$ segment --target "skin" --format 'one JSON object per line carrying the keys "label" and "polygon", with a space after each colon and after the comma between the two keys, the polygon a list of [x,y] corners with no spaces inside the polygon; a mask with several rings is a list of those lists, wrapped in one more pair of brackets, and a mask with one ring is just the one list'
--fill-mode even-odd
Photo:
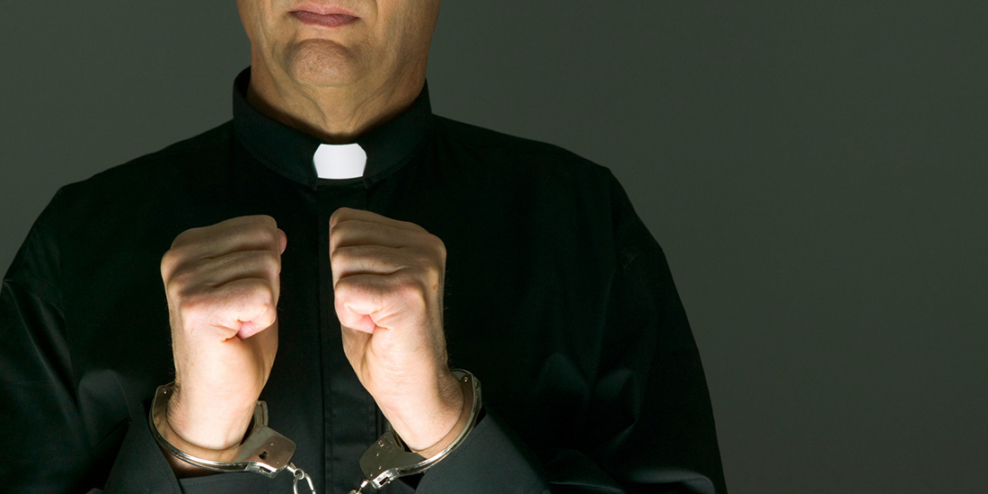
{"label": "skin", "polygon": [[[278,329],[276,308],[280,291],[280,259],[288,240],[271,216],[249,216],[183,232],[162,259],[161,269],[170,311],[177,390],[169,402],[162,435],[178,448],[207,459],[227,462],[236,457],[255,404],[269,376],[277,350]],[[336,311],[341,323],[343,348],[358,378],[407,445],[427,457],[443,449],[466,426],[470,391],[456,381],[448,367],[442,320],[442,299],[446,252],[442,241],[419,226],[364,211],[342,208],[331,215],[329,254],[332,268]],[[441,0],[350,0],[320,4],[340,6],[359,18],[354,24],[333,28],[303,24],[290,13],[306,3],[290,0],[237,0],[240,15],[251,44],[252,73],[247,100],[270,117],[332,143],[352,142],[355,137],[403,112],[424,86],[428,49],[440,8]],[[209,473],[169,456],[169,461],[180,477]]]}
{"label": "skin", "polygon": [[448,368],[445,339],[442,324],[442,305],[446,250],[441,240],[416,224],[391,219],[368,211],[340,208],[330,218],[330,256],[333,275],[336,311],[341,323],[343,348],[360,381],[373,397],[398,434],[412,450],[441,450],[453,437],[446,438],[460,418],[465,405],[464,393]]}
{"label": "skin", "polygon": [[[249,216],[231,219],[208,227],[190,229],[179,235],[161,260],[161,269],[169,310],[177,389],[169,401],[162,435],[179,449],[210,460],[229,461],[236,456],[239,444],[249,424],[254,405],[268,379],[278,347],[277,304],[280,292],[281,254],[287,246],[287,237],[269,216]],[[178,473],[194,473],[197,469],[169,456]]]}
{"label": "skin", "polygon": [[277,120],[333,143],[349,142],[370,128],[391,119],[410,105],[424,85],[429,46],[440,10],[441,0],[357,0],[321,1],[321,5],[341,7],[355,14],[360,20],[350,25],[331,29],[303,24],[289,13],[307,3],[296,0],[237,0],[241,19],[251,44],[252,76],[247,100]]}

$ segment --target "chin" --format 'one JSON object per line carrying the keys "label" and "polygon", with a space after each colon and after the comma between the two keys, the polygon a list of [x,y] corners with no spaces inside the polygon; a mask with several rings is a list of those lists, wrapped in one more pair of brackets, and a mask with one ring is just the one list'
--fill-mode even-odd
{"label": "chin", "polygon": [[354,53],[349,49],[337,43],[326,40],[307,40],[295,46],[288,54],[288,71],[293,80],[306,85],[323,86],[341,86],[349,84],[357,79],[357,61]]}

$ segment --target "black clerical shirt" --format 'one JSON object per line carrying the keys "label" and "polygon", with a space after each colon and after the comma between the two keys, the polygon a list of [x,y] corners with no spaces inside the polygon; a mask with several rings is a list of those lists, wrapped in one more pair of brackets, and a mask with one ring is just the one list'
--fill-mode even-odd
{"label": "black clerical shirt", "polygon": [[343,353],[339,323],[334,310],[328,247],[328,218],[338,207],[351,207],[418,224],[441,239],[447,248],[444,324],[452,366],[470,370],[481,380],[486,414],[463,446],[420,478],[386,486],[392,492],[453,493],[725,492],[710,402],[698,353],[661,249],[636,214],[623,189],[608,170],[557,147],[501,134],[432,115],[426,89],[402,115],[357,139],[369,156],[363,178],[319,180],[311,160],[320,141],[264,116],[245,101],[249,70],[235,79],[233,120],[198,136],[60,189],[34,225],[3,280],[0,302],[0,480],[4,492],[135,492],[290,493],[290,473],[271,480],[250,472],[177,480],[150,434],[146,413],[155,388],[174,379],[168,312],[159,269],[160,259],[180,232],[244,215],[271,215],[288,237],[281,274],[279,352],[261,399],[267,400],[271,427],[298,443],[293,462],[310,473],[320,493],[344,493],[360,484],[359,455],[382,433],[385,423],[371,396],[362,388]]}

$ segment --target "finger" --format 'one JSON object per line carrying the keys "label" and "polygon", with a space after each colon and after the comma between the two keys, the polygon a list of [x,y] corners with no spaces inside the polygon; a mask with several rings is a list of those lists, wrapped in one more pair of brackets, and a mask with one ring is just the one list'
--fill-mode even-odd
{"label": "finger", "polygon": [[334,286],[340,278],[357,274],[371,274],[388,275],[409,267],[415,263],[416,259],[411,253],[412,248],[396,248],[377,245],[340,246],[331,252],[330,257]]}
{"label": "finger", "polygon": [[281,253],[281,232],[277,227],[273,227],[267,224],[260,224],[256,223],[239,225],[226,228],[201,232],[199,236],[194,243],[189,244],[190,250],[195,255],[202,258],[219,256],[233,251],[250,250],[260,250],[264,249]]}
{"label": "finger", "polygon": [[237,218],[211,226],[187,230],[178,236],[173,243],[172,249],[181,251],[187,257],[213,257],[237,250],[246,250],[269,249],[280,253],[282,234],[271,217],[261,216],[252,221],[246,221],[241,218]]}
{"label": "finger", "polygon": [[[378,327],[370,315],[365,315],[355,314],[351,312],[347,312],[340,316],[341,324],[341,328],[368,334],[368,335],[373,334],[375,330]],[[342,322],[345,318],[347,322]]]}
{"label": "finger", "polygon": [[271,326],[277,320],[275,294],[274,289],[268,280],[259,278],[245,278],[232,281],[219,287],[210,294],[199,297],[193,297],[185,303],[185,310],[199,310],[201,318],[211,322],[210,326],[214,328],[221,339],[228,339],[236,335],[247,338]]}
{"label": "finger", "polygon": [[339,223],[343,221],[358,220],[390,226],[401,229],[412,231],[424,231],[424,228],[414,223],[399,220],[391,218],[369,211],[356,209],[345,207],[340,207],[330,216],[330,228],[331,230]]}
{"label": "finger", "polygon": [[[281,259],[280,255],[269,250],[250,250],[230,253],[220,257],[204,259],[188,269],[193,272],[198,283],[213,286],[218,286],[237,279],[250,278],[264,278],[274,282],[278,277],[281,270]],[[177,276],[183,272],[177,272]]]}
{"label": "finger", "polygon": [[383,327],[388,322],[384,320],[393,291],[394,279],[385,276],[375,275],[356,275],[341,279],[334,286],[334,305],[341,325],[359,331],[371,333],[379,326]]}
{"label": "finger", "polygon": [[192,228],[181,233],[176,239],[188,242],[194,242],[204,237],[210,236],[217,232],[222,232],[247,226],[256,225],[260,227],[264,227],[277,228],[277,223],[272,217],[265,215],[257,215],[253,216],[244,216],[232,218],[218,223],[201,227]]}
{"label": "finger", "polygon": [[277,227],[277,222],[271,215],[245,215],[228,219],[209,226],[209,227],[224,228],[229,228],[251,224],[260,224],[272,227]]}
{"label": "finger", "polygon": [[166,294],[171,301],[179,303],[186,299],[193,300],[199,298],[220,296],[225,285],[238,280],[247,279],[262,279],[267,281],[276,304],[280,296],[280,274],[281,265],[280,256],[268,250],[231,253],[219,258],[203,260],[198,264],[189,264],[172,274],[166,284]]}
{"label": "finger", "polygon": [[236,332],[236,337],[242,340],[245,340],[259,334],[262,334],[268,331],[273,327],[276,327],[278,321],[276,321],[268,326],[264,326],[253,321],[242,322],[240,329]]}
{"label": "finger", "polygon": [[330,232],[330,253],[340,247],[358,245],[378,245],[396,248],[431,244],[433,236],[424,230],[415,231],[384,224],[355,219],[339,222]]}
{"label": "finger", "polygon": [[[161,262],[161,271],[163,279],[168,280],[175,273],[181,270],[193,268],[196,264],[202,261],[221,257],[233,252],[257,250],[268,250],[272,252],[280,252],[282,243],[278,229],[271,230],[255,227],[237,227],[221,236],[204,237],[192,243],[177,243],[163,255]],[[283,245],[287,245],[286,238]]]}

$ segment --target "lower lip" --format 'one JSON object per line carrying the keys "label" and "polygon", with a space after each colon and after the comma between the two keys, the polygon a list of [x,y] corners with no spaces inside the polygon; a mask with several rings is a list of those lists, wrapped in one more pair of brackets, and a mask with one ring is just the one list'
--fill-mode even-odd
{"label": "lower lip", "polygon": [[295,11],[291,13],[303,23],[313,25],[331,28],[348,25],[355,22],[358,18],[353,16],[342,14],[329,14],[325,15],[304,11]]}

